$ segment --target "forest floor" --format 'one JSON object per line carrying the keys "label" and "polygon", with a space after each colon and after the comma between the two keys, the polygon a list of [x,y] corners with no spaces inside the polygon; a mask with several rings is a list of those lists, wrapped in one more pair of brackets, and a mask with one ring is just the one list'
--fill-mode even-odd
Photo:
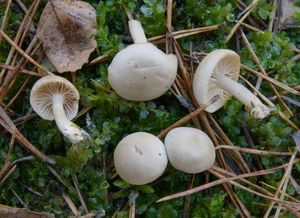
{"label": "forest floor", "polygon": [[[202,0],[168,1],[158,0],[86,0],[81,6],[63,7],[78,1],[66,0],[0,0],[0,217],[159,217],[163,218],[190,217],[300,217],[300,134],[299,130],[300,122],[300,0]],[[122,138],[133,132],[147,132],[157,136],[163,141],[165,134],[176,126],[196,127],[207,133],[214,145],[217,154],[215,164],[208,171],[197,174],[187,174],[177,171],[169,164],[163,175],[152,183],[138,186],[129,184],[118,176],[114,167],[113,156],[114,149]],[[108,66],[117,53],[132,43],[127,20],[132,16],[141,22],[148,40],[165,52],[176,54],[178,61],[178,70],[175,82],[167,93],[152,101],[138,102],[126,100],[117,95],[108,82]],[[216,113],[209,113],[196,102],[192,88],[195,70],[203,58],[210,52],[217,49],[231,49],[241,56],[241,71],[239,82],[260,98],[273,112],[265,119],[255,119],[240,101],[232,97]],[[74,145],[60,133],[54,121],[44,120],[34,112],[30,104],[30,92],[35,82],[42,77],[53,74],[65,77],[75,85],[80,95],[79,113],[73,121],[90,135],[90,140]],[[42,15],[55,13],[52,20],[41,19]],[[73,9],[75,21],[68,16]],[[93,23],[93,14],[97,23]]]}

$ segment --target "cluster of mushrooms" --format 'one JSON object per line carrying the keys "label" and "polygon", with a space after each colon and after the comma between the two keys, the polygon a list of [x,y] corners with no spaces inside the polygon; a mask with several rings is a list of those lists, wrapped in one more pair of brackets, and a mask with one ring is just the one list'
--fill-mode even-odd
{"label": "cluster of mushrooms", "polygon": [[[167,134],[163,143],[157,136],[144,132],[132,133],[121,140],[114,151],[114,162],[116,170],[120,177],[131,184],[140,185],[152,182],[163,174],[169,160],[171,164],[175,169],[188,173],[200,173],[210,168],[215,160],[215,152],[214,145],[206,134],[198,129],[186,127],[179,127],[172,130]],[[129,29],[134,43],[121,51],[114,57],[108,69],[108,79],[111,86],[119,96],[132,101],[146,101],[155,99],[167,92],[174,82],[177,74],[177,57],[172,54],[166,54],[152,44],[148,42],[140,22],[132,19],[129,23]],[[193,90],[196,101],[200,106],[205,107],[206,112],[212,113],[221,108],[229,97],[233,95],[242,102],[253,117],[261,119],[269,115],[270,109],[261,102],[253,93],[237,82],[240,70],[240,56],[233,51],[225,49],[218,49],[208,54],[199,65],[195,73],[193,83]],[[45,120],[54,120],[62,134],[75,144],[87,138],[88,134],[71,121],[76,116],[78,111],[79,93],[72,83],[66,79],[55,75],[50,75],[42,78],[35,83],[31,91],[30,102],[34,111]],[[210,101],[217,96],[217,100]]]}

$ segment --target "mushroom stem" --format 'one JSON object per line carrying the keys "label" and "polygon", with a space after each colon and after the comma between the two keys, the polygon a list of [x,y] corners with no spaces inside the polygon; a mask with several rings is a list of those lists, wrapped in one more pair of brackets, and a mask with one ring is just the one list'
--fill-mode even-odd
{"label": "mushroom stem", "polygon": [[53,112],[56,124],[64,136],[68,138],[72,143],[78,143],[84,139],[82,132],[79,127],[68,119],[67,117],[63,106],[64,98],[62,95],[58,94],[53,96]]}
{"label": "mushroom stem", "polygon": [[128,25],[129,23],[129,29],[131,36],[133,39],[134,43],[147,43],[147,39],[145,35],[144,31],[141,24],[138,20],[129,20]]}
{"label": "mushroom stem", "polygon": [[256,118],[260,118],[261,119],[269,115],[270,111],[270,109],[261,102],[255,95],[242,85],[235,81],[225,76],[223,76],[217,80],[217,87],[226,91],[230,94],[231,94],[243,103],[247,108],[251,110],[250,114]]}

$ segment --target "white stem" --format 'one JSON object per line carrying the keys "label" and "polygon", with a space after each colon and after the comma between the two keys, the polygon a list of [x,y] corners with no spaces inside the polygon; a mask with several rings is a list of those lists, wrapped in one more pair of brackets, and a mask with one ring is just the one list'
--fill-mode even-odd
{"label": "white stem", "polygon": [[263,104],[255,95],[242,85],[235,81],[225,76],[223,76],[218,79],[217,83],[217,87],[226,91],[230,94],[232,95],[242,102],[247,108],[251,109],[251,114],[256,118],[263,118],[269,115],[270,111],[270,109]]}
{"label": "white stem", "polygon": [[147,39],[145,35],[144,31],[141,24],[138,20],[129,20],[128,25],[129,23],[129,28],[131,36],[133,39],[134,43],[147,43]]}
{"label": "white stem", "polygon": [[65,136],[73,143],[77,143],[83,140],[84,139],[83,136],[82,132],[77,125],[71,122],[67,117],[64,109],[63,106],[64,97],[62,95],[58,94],[53,96],[53,111],[55,119],[55,121],[58,127],[64,136]]}

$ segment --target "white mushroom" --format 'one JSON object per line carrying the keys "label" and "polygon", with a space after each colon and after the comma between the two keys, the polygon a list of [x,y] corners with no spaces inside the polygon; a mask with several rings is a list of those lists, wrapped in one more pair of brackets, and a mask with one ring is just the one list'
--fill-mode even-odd
{"label": "white mushroom", "polygon": [[136,20],[129,20],[129,27],[131,35],[135,43],[131,45],[119,52],[114,58],[108,69],[108,80],[113,89],[123,98],[134,101],[145,101],[157,98],[164,94],[171,86],[176,78],[177,68],[177,59],[175,55],[171,54],[166,54],[150,43],[148,43],[140,22]]}
{"label": "white mushroom", "polygon": [[127,136],[120,141],[116,148],[114,152],[114,161],[115,169],[122,179],[126,181],[131,184],[140,185],[149,183],[153,181],[163,174],[168,162],[167,156],[164,144],[155,136],[151,134],[143,132],[137,132]]}
{"label": "white mushroom", "polygon": [[30,103],[34,111],[41,117],[46,120],[55,120],[56,123],[59,129],[62,133],[65,136],[73,143],[77,143],[83,140],[84,136],[82,130],[75,124],[70,121],[77,115],[78,109],[79,94],[77,90],[71,82],[66,79],[62,77],[52,75],[50,76],[46,76],[40,79],[36,82],[32,88],[30,95]]}
{"label": "white mushroom", "polygon": [[221,108],[228,98],[232,95],[242,102],[246,107],[248,109],[250,109],[250,114],[257,118],[263,118],[269,115],[270,109],[266,106],[252,93],[246,88],[237,82],[239,76],[240,68],[240,56],[233,51],[225,49],[220,49],[212,52],[207,55],[201,62],[196,70],[193,83],[193,89],[194,95],[199,105],[204,106],[210,101],[210,99],[219,94],[219,99],[205,109],[207,111],[211,113],[216,111]]}
{"label": "white mushroom", "polygon": [[214,146],[212,142],[208,136],[203,132],[198,129],[194,128],[184,127],[179,127],[170,131],[165,138],[165,144],[168,158],[172,166],[176,169],[183,172],[188,173],[199,173],[204,171],[210,168],[213,164],[215,160],[215,151]]}

